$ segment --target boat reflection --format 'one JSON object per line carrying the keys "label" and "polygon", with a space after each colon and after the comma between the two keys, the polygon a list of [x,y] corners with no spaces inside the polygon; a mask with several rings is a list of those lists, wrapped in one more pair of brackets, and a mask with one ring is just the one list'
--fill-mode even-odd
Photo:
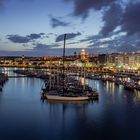
{"label": "boat reflection", "polygon": [[140,91],[136,91],[135,90],[133,99],[135,103],[136,104],[140,104]]}

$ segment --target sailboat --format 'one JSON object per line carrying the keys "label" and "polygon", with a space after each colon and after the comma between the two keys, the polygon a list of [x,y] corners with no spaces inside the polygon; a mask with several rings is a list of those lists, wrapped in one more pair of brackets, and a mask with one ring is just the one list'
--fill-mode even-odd
{"label": "sailboat", "polygon": [[[44,90],[43,95],[47,100],[66,101],[80,101],[89,100],[90,98],[87,93],[88,90],[86,90],[86,93],[83,87],[78,80],[75,79],[70,77],[66,77],[65,70],[65,48],[66,38],[66,34],[64,34],[64,39],[63,56],[63,67],[61,75],[60,74],[54,75],[50,74],[49,82],[48,80],[46,83],[46,85]],[[92,92],[89,89],[90,93]]]}

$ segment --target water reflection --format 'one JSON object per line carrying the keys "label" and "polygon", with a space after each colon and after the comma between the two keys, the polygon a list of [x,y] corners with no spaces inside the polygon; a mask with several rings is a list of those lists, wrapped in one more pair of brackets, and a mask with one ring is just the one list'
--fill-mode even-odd
{"label": "water reflection", "polygon": [[[2,92],[0,92],[0,139],[3,140],[11,139],[15,140],[19,139],[42,140],[46,139],[61,140],[87,140],[85,139],[91,140],[96,139],[94,140],[111,139],[115,140],[121,139],[125,139],[129,140],[134,138],[139,140],[139,134],[140,126],[139,122],[140,114],[139,112],[140,108],[140,92],[131,92],[127,90],[124,90],[123,86],[117,86],[112,82],[103,82],[99,80],[86,80],[89,85],[93,88],[97,88],[99,95],[99,100],[91,102],[65,102],[44,101],[40,100],[40,92],[43,81],[39,79],[33,78],[10,78],[6,84]],[[8,72],[8,74],[13,74],[12,72]]]}
{"label": "water reflection", "polygon": [[134,94],[134,98],[133,96],[135,104],[140,104],[140,91],[135,91]]}

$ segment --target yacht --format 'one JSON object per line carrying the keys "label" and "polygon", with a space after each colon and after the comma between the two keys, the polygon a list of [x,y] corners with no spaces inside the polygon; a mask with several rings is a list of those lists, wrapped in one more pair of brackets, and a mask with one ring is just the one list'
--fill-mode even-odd
{"label": "yacht", "polygon": [[76,79],[66,75],[64,68],[65,54],[65,49],[66,33],[64,36],[64,40],[63,57],[63,69],[61,74],[59,73],[55,75],[50,74],[49,81],[48,79],[45,83],[45,88],[42,88],[43,91],[42,96],[48,100],[63,101],[81,101],[88,100],[92,98],[98,98],[98,94],[94,92],[87,86],[81,84],[79,80],[76,80]]}

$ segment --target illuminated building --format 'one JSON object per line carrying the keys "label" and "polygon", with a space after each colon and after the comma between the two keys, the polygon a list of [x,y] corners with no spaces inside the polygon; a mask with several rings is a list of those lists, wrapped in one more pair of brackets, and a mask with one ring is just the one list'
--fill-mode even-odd
{"label": "illuminated building", "polygon": [[82,60],[86,60],[87,58],[87,54],[85,50],[86,49],[82,49],[80,52],[80,59]]}

